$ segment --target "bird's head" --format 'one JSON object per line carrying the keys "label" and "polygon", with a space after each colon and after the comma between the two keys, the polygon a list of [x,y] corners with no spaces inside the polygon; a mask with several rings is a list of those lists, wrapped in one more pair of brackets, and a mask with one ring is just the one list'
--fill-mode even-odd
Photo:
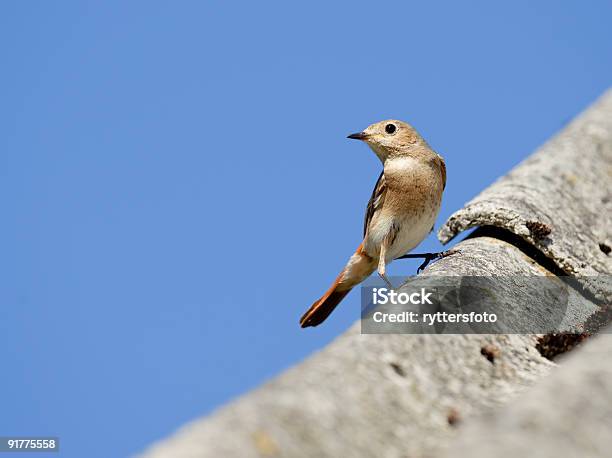
{"label": "bird's head", "polygon": [[390,157],[402,155],[410,152],[411,149],[422,145],[425,142],[412,126],[404,122],[397,120],[385,120],[368,126],[364,131],[349,135],[348,138],[362,140],[371,148],[383,163]]}

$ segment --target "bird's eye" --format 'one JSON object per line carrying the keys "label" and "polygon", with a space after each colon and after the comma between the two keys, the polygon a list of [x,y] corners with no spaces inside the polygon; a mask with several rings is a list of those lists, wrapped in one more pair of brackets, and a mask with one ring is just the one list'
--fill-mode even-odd
{"label": "bird's eye", "polygon": [[391,134],[395,133],[396,129],[396,126],[393,124],[388,124],[385,126],[385,130],[387,134]]}

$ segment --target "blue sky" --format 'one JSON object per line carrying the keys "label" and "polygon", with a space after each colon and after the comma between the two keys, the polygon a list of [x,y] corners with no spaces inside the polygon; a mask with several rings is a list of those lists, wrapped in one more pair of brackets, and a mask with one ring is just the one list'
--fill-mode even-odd
{"label": "blue sky", "polygon": [[[373,122],[390,117],[410,121],[447,161],[448,183],[438,224],[483,188],[520,161],[605,90],[612,80],[611,2],[303,2],[22,2],[12,1],[0,5],[1,94],[0,123],[0,252],[0,362],[0,435],[57,435],[65,457],[127,456],[282,371],[332,340],[359,317],[358,293],[351,294],[321,328],[301,330],[297,322],[302,313],[325,290],[360,241],[364,208],[381,166],[365,145],[344,138]],[[413,274],[419,261],[400,261],[391,267],[390,274]],[[422,246],[423,251],[440,249],[433,235]]]}

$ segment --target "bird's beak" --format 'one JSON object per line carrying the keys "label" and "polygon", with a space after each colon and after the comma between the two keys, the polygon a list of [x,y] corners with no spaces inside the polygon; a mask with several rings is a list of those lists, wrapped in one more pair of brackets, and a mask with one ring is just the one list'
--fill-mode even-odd
{"label": "bird's beak", "polygon": [[351,139],[364,140],[369,136],[367,134],[363,132],[358,132],[360,133],[355,133],[347,136],[347,138]]}

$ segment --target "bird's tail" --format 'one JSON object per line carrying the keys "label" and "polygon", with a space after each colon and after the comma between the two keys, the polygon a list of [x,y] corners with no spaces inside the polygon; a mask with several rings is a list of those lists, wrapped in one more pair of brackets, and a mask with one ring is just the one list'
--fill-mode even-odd
{"label": "bird's tail", "polygon": [[374,271],[376,264],[373,258],[367,255],[364,250],[362,242],[345,267],[325,294],[312,305],[299,321],[302,328],[319,325],[327,318],[353,287],[360,283]]}

